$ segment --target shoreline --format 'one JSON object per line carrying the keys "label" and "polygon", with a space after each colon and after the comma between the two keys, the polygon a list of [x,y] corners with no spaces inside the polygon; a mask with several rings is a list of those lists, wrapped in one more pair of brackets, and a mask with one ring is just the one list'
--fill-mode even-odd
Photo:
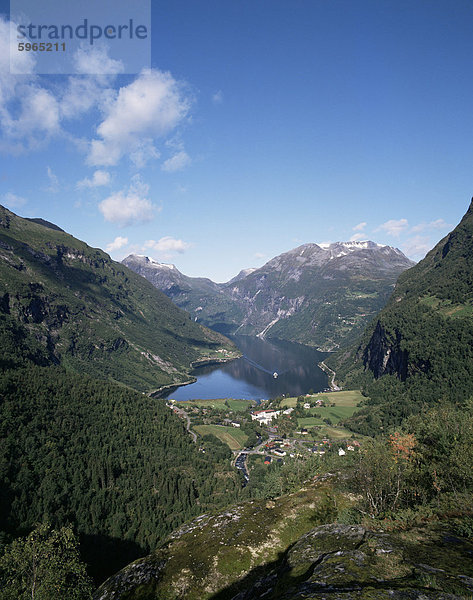
{"label": "shoreline", "polygon": [[197,377],[191,377],[193,378],[181,383],[168,384],[160,387],[153,391],[148,394],[151,398],[161,398],[163,394],[169,391],[171,392],[180,387],[184,386],[189,385],[197,381]]}
{"label": "shoreline", "polygon": [[[319,368],[325,372],[329,377],[329,382],[330,390],[333,391],[341,391],[342,389],[341,387],[337,386],[335,382],[336,372],[334,371],[323,362],[325,361],[320,361],[322,362],[318,363]],[[330,378],[331,375],[331,380]]]}
{"label": "shoreline", "polygon": [[205,366],[210,366],[219,364],[223,364],[234,360],[241,357],[241,354],[239,357],[225,358],[215,358],[199,359],[190,363],[191,368],[196,369]]}
{"label": "shoreline", "polygon": [[[181,387],[195,383],[197,380],[197,376],[189,375],[190,379],[183,382],[168,384],[160,387],[153,391],[148,393],[149,396],[155,398],[161,398],[165,392],[172,392]],[[201,367],[222,364],[229,362],[241,357],[241,355],[237,357],[217,358],[209,358],[199,359],[190,363],[190,368],[196,369]]]}

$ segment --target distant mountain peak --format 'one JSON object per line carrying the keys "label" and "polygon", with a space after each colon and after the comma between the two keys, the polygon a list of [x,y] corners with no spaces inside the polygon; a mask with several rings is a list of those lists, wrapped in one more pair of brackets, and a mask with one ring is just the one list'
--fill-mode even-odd
{"label": "distant mountain peak", "polygon": [[342,246],[348,249],[354,250],[363,249],[368,249],[385,248],[390,246],[377,243],[370,240],[363,240],[355,241],[351,240],[349,241],[340,241],[329,243],[318,243],[317,245],[323,249],[328,250],[335,247]]}
{"label": "distant mountain peak", "polygon": [[243,279],[249,275],[257,270],[257,268],[246,268],[248,269],[243,269],[234,277],[227,282],[229,284],[239,280]]}
{"label": "distant mountain peak", "polygon": [[152,258],[145,255],[132,254],[127,257],[121,262],[129,261],[133,261],[145,264],[149,267],[160,269],[159,268],[169,269],[178,271],[174,264],[162,263]]}
{"label": "distant mountain peak", "polygon": [[217,284],[207,279],[186,277],[176,269],[150,262],[146,257],[129,257],[122,262],[148,279],[200,322],[224,333],[273,336],[332,349],[356,334],[364,325],[385,303],[399,274],[414,264],[399,250],[367,240],[338,242],[325,244],[307,243],[273,258],[260,268],[243,270],[228,282]]}

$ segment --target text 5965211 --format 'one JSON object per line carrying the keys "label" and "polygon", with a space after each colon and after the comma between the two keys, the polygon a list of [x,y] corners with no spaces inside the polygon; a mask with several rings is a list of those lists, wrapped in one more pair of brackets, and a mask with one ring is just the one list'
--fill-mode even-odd
{"label": "text 5965211", "polygon": [[66,43],[64,42],[59,43],[57,42],[54,43],[50,42],[33,43],[25,42],[18,42],[18,51],[32,51],[36,52],[38,51],[45,52],[49,52],[66,51]]}

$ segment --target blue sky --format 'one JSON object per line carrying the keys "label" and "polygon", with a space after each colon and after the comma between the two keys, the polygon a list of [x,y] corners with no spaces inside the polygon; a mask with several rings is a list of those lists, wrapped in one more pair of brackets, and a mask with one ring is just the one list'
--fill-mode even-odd
{"label": "blue sky", "polygon": [[[400,248],[417,261],[461,219],[473,194],[473,4],[466,0],[153,0],[151,69],[132,75],[91,75],[11,75],[8,60],[8,3],[0,0],[0,202],[21,216],[47,218],[94,247],[100,247],[119,260],[133,251],[175,265],[186,274],[226,281],[243,268],[261,266],[267,260],[302,243],[369,239]],[[103,65],[110,61],[104,48],[96,47],[84,59]]]}

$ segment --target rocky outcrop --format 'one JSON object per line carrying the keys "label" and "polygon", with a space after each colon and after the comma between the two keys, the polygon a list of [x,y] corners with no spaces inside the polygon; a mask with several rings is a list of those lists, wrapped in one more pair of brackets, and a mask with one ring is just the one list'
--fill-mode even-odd
{"label": "rocky outcrop", "polygon": [[[218,545],[209,541],[215,552],[213,567],[198,579],[195,561],[199,559],[190,550],[187,564],[182,564],[169,585],[169,576],[166,572],[170,565],[173,546],[185,544],[186,536],[191,534],[194,546],[203,540],[209,529],[222,528],[235,536],[235,526],[243,517],[243,510],[224,513],[219,518],[202,517],[195,525],[180,532],[168,544],[166,549],[130,565],[102,586],[95,594],[94,600],[153,599],[166,598],[170,599],[257,600],[264,598],[279,600],[311,599],[316,600],[363,600],[387,598],[397,600],[452,600],[470,597],[473,592],[473,566],[471,559],[473,544],[463,539],[446,535],[443,530],[425,529],[396,534],[371,531],[360,525],[327,524],[315,528],[305,534],[275,561],[261,565],[243,573],[241,577],[226,578],[223,564],[218,559]],[[238,562],[238,553],[233,553],[233,561]],[[234,563],[233,570],[239,572]],[[203,554],[208,554],[208,547]]]}
{"label": "rocky outcrop", "polygon": [[363,361],[365,368],[369,368],[376,379],[387,374],[395,375],[403,381],[406,379],[408,371],[408,354],[407,350],[401,348],[402,335],[397,329],[393,335],[389,335],[379,320],[370,340],[363,352]]}

